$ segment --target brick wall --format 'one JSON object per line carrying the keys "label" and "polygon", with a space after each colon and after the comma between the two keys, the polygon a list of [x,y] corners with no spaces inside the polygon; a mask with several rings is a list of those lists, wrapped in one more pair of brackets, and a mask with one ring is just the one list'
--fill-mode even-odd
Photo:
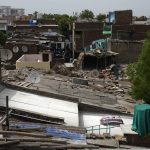
{"label": "brick wall", "polygon": [[118,39],[127,40],[144,40],[146,38],[148,30],[149,32],[150,30],[150,25],[113,25],[112,29],[113,35],[112,34],[113,39],[120,38]]}
{"label": "brick wall", "polygon": [[90,30],[101,30],[102,27],[103,29],[103,23],[95,22],[75,22],[75,30],[77,31]]}
{"label": "brick wall", "polygon": [[132,22],[132,10],[125,10],[123,11],[115,11],[115,15],[116,19],[115,20],[115,24],[131,24]]}
{"label": "brick wall", "polygon": [[140,54],[142,50],[143,44],[142,42],[127,42],[119,41],[121,42],[117,41],[119,42],[113,41],[115,42],[111,42],[111,47],[112,51],[119,53],[118,58],[118,63],[125,64],[132,63],[137,61]]}
{"label": "brick wall", "polygon": [[84,47],[85,47],[89,46],[92,42],[92,41],[102,38],[104,38],[103,33],[102,35],[103,27],[103,23],[95,22],[79,22],[78,24],[78,21],[75,25],[75,34],[76,50],[80,51],[84,49]]}

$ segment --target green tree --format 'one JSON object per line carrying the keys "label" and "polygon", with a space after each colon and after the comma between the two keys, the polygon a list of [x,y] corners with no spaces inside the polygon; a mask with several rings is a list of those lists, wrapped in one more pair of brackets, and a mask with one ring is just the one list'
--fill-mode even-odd
{"label": "green tree", "polygon": [[94,17],[94,13],[91,11],[87,9],[83,10],[80,14],[80,18],[83,19],[93,19]]}
{"label": "green tree", "polygon": [[35,20],[36,19],[37,19],[38,12],[36,10],[33,14]]}
{"label": "green tree", "polygon": [[145,40],[141,55],[140,56],[136,66],[135,67],[135,74],[133,78],[132,79],[133,86],[132,89],[132,94],[135,99],[143,99],[145,102],[150,104],[150,34],[149,34],[147,39]]}
{"label": "green tree", "polygon": [[42,18],[47,20],[54,19],[54,15],[50,13],[51,14],[48,14],[44,13],[42,17]]}
{"label": "green tree", "polygon": [[7,35],[0,31],[0,45],[4,46],[7,39]]}
{"label": "green tree", "polygon": [[59,14],[43,14],[42,18],[45,19],[49,19],[47,20],[54,19],[55,19],[58,25],[59,25],[59,29],[60,33],[67,37],[68,37],[69,33],[69,25],[73,23],[73,21],[74,21],[78,18],[75,16],[70,16],[66,14],[61,14],[63,15]]}
{"label": "green tree", "polygon": [[131,63],[133,64],[130,64],[127,66],[126,73],[128,76],[130,81],[132,82],[133,81],[136,74],[136,65],[138,64],[135,63]]}
{"label": "green tree", "polygon": [[76,18],[72,16],[70,16],[66,14],[61,15],[57,14],[54,14],[54,17],[57,22],[58,26],[59,24],[59,29],[62,34],[67,37],[68,37],[69,33],[69,25],[73,23],[72,22],[76,20]]}
{"label": "green tree", "polygon": [[99,22],[101,22],[105,21],[106,17],[106,15],[105,14],[101,14],[101,13],[96,16],[98,17],[96,17]]}

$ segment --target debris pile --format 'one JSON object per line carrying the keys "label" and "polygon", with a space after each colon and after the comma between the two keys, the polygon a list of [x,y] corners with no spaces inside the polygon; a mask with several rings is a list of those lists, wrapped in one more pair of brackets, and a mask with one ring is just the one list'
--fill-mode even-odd
{"label": "debris pile", "polygon": [[122,142],[123,138],[124,137],[114,137],[109,135],[111,134],[107,133],[99,134],[90,133],[92,134],[87,134],[88,129],[78,127],[68,126],[54,122],[48,122],[48,117],[45,121],[47,120],[47,122],[36,120],[36,123],[33,117],[34,115],[33,113],[31,118],[31,114],[26,112],[26,115],[29,119],[24,119],[23,114],[25,112],[17,110],[11,109],[10,110],[8,114],[9,114],[9,124],[6,123],[7,115],[5,115],[5,109],[6,108],[2,107],[0,113],[0,128],[1,126],[0,133],[0,144],[1,148],[8,149],[37,149],[41,150],[46,149],[44,150],[51,149],[98,149],[102,147],[109,148],[119,148],[120,144],[119,143],[120,139]]}
{"label": "debris pile", "polygon": [[[1,148],[5,147],[3,148],[9,149],[11,145],[11,149],[24,148],[35,148],[42,149],[43,146],[48,149],[62,149],[77,148],[81,149],[88,148],[98,148],[96,147],[91,145],[87,145],[86,142],[86,130],[83,128],[78,127],[66,126],[62,124],[62,120],[56,120],[60,122],[49,121],[49,119],[55,120],[53,119],[55,118],[50,118],[46,117],[46,116],[41,119],[38,115],[30,113],[12,109],[11,108],[8,114],[9,115],[5,115],[5,108],[1,106],[0,113],[0,136],[1,136],[0,140],[0,144]],[[5,122],[9,121],[9,123]]]}
{"label": "debris pile", "polygon": [[71,72],[70,71],[67,67],[64,66],[66,65],[55,65],[53,68],[56,74],[61,74],[62,75],[69,76]]}
{"label": "debris pile", "polygon": [[[108,68],[101,70],[93,69],[95,70],[87,71],[80,70],[76,71],[75,69],[69,68],[64,65],[59,64],[59,65],[54,66],[54,70],[53,74],[46,73],[41,70],[36,70],[33,68],[23,68],[22,70],[18,71],[16,70],[8,72],[4,79],[6,83],[8,82],[14,85],[21,86],[27,88],[45,92],[45,90],[50,92],[51,91],[57,94],[61,94],[78,98],[80,99],[80,102],[89,103],[94,105],[97,104],[99,105],[103,103],[110,104],[110,97],[113,97],[113,101],[117,104],[117,108],[120,112],[120,110],[123,112],[127,112],[127,108],[126,110],[125,107],[124,102],[128,105],[130,104],[134,104],[135,102],[131,97],[129,94],[131,87],[131,83],[127,80],[126,79],[125,71],[120,71],[125,69],[124,65],[119,68],[121,69],[111,69],[117,67],[116,65],[112,65]],[[26,80],[30,75],[33,72],[37,72],[38,76],[37,75],[30,80]],[[77,85],[74,81],[75,78],[80,81]],[[86,85],[80,84],[81,81],[87,82]],[[61,80],[56,80],[56,78],[58,78]],[[118,73],[114,73],[118,70]],[[117,100],[119,102],[116,102],[116,98]],[[34,82],[33,78],[35,78]]]}

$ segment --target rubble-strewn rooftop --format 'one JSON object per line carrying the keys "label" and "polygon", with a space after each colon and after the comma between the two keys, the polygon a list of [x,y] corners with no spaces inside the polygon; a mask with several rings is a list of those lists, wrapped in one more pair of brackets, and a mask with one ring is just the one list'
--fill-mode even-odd
{"label": "rubble-strewn rooftop", "polygon": [[[26,77],[32,72],[32,68],[25,68],[21,70],[17,71],[11,71],[12,73],[8,71],[4,72],[3,77],[3,79],[6,84],[10,84],[12,85],[21,87],[32,91],[33,90],[37,92],[37,93],[42,92],[51,94],[62,95],[76,98],[79,100],[79,104],[83,104],[87,105],[94,106],[101,108],[104,108],[120,112],[131,113],[133,113],[134,100],[129,96],[129,93],[131,86],[130,82],[126,80],[126,76],[122,75],[123,79],[116,80],[116,77],[112,74],[110,69],[104,70],[102,71],[104,72],[92,71],[69,71],[64,65],[64,70],[62,70],[63,66],[59,67],[61,68],[56,68],[56,72],[58,72],[62,74],[66,74],[69,76],[65,76],[58,74],[54,74],[52,70],[51,69],[51,74],[45,73],[39,70],[38,71],[40,75],[40,82],[35,84],[34,83],[28,84],[26,82]],[[83,84],[85,80],[87,80],[87,85]],[[81,80],[76,83],[73,82],[79,79]]]}

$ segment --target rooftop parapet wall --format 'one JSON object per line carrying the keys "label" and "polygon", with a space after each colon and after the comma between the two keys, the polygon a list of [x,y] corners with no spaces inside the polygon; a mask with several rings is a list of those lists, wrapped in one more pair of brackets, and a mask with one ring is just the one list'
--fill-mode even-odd
{"label": "rooftop parapet wall", "polygon": [[43,61],[42,55],[35,54],[33,55],[24,55],[19,59],[16,61],[16,69],[19,70],[26,67],[32,67],[36,69],[41,69],[47,71],[47,72],[50,71],[51,56],[49,54],[49,61]]}

